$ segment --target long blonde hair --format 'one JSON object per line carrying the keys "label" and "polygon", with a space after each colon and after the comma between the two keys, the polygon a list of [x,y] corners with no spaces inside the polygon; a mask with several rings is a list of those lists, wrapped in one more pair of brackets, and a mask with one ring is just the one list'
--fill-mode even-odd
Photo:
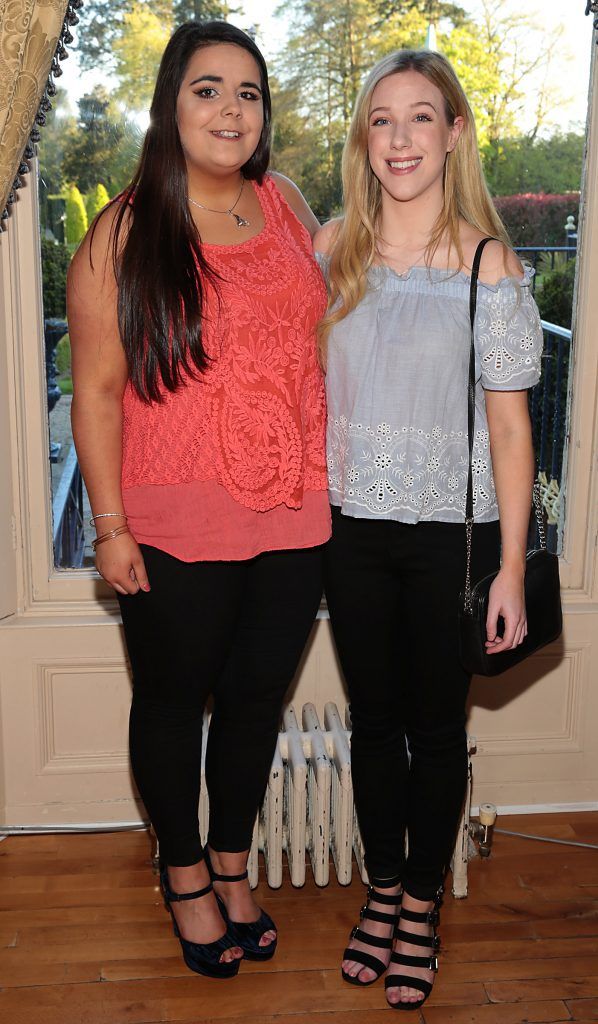
{"label": "long blonde hair", "polygon": [[427,50],[399,50],[382,58],[370,72],[358,95],[342,157],[344,212],[332,244],[329,267],[329,313],[320,324],[320,342],[324,346],[331,327],[350,313],[363,298],[367,287],[367,273],[377,255],[376,230],[381,208],[381,186],[371,168],[368,156],[369,109],[372,94],[379,81],[391,75],[412,69],[420,73],[440,90],[444,99],[445,114],[450,127],[459,115],[464,119],[463,129],[452,152],[447,154],[444,172],[444,203],[425,251],[425,261],[429,264],[442,239],[448,235],[449,248],[456,248],[460,270],[464,263],[458,223],[461,218],[484,233],[494,236],[509,245],[508,235],[491,199],[484,177],[477,142],[474,117],[462,87],[449,61],[441,54]]}

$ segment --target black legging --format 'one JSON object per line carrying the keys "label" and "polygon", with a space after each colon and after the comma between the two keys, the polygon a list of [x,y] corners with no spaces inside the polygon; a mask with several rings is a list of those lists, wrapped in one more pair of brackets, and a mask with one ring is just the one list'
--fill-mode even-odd
{"label": "black legging", "polygon": [[[417,898],[430,899],[441,883],[452,851],[465,790],[467,765],[465,708],[470,679],[459,662],[457,640],[457,600],[464,581],[465,526],[435,522],[414,525],[391,521],[350,518],[333,509],[333,536],[325,550],[325,588],[334,636],[350,695],[352,723],[352,770],[357,810],[370,876],[386,879],[399,874],[405,889]],[[499,523],[475,525],[473,540],[473,580],[499,566]],[[408,836],[408,858],[405,854],[405,832]]]}
{"label": "black legging", "polygon": [[157,549],[141,545],[152,590],[119,598],[133,678],[133,697],[130,720],[131,761],[137,785],[159,840],[162,858],[172,866],[191,866],[203,857],[198,825],[203,708],[209,695],[213,693],[214,705],[206,754],[206,778],[210,801],[209,844],[216,850],[238,852],[249,848],[254,821],[273,757],[282,701],[295,672],[322,597],[321,548],[266,553],[247,561],[185,563]]}

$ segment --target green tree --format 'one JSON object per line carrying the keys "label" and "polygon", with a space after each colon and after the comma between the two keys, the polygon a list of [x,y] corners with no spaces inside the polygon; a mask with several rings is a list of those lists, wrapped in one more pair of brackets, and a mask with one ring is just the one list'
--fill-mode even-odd
{"label": "green tree", "polygon": [[171,32],[172,24],[170,19],[160,18],[146,5],[138,1],[123,17],[122,33],[114,40],[113,47],[115,70],[119,83],[115,91],[116,97],[125,103],[128,109],[137,111],[148,109],[150,105],[160,60]]}
{"label": "green tree", "polygon": [[59,91],[54,101],[53,109],[48,113],[46,126],[41,134],[41,138],[38,148],[39,170],[38,185],[42,234],[46,233],[52,238],[64,241],[63,217],[67,180],[64,173],[63,163],[65,154],[71,146],[76,134],[76,118],[70,109],[67,95]]}
{"label": "green tree", "polygon": [[77,245],[81,240],[87,230],[88,222],[84,201],[79,188],[73,184],[68,190],[66,200],[66,242],[70,245]]}
{"label": "green tree", "polygon": [[[277,67],[282,83],[292,86],[303,84],[302,97],[306,107],[319,124],[325,126],[327,146],[331,144],[329,129],[337,120],[346,129],[359,85],[370,55],[369,37],[374,25],[374,13],[368,0],[322,0],[317,4],[304,0],[296,0],[278,9],[277,14],[284,14],[290,24],[290,37]],[[309,82],[309,90],[305,89],[305,82]]]}
{"label": "green tree", "polygon": [[[114,58],[113,49],[115,41],[123,35],[125,17],[133,8],[137,0],[86,0],[83,14],[85,31],[80,33],[77,46],[77,52],[82,70],[96,70],[99,66],[109,73],[114,67]],[[138,0],[161,19],[171,20],[173,0]]]}
{"label": "green tree", "polygon": [[494,163],[489,174],[493,195],[512,195],[526,192],[560,194],[579,190],[580,186],[585,138],[584,134],[571,132],[565,133],[557,132],[547,137],[534,139],[526,135],[519,135],[512,138],[500,140],[498,159]]}
{"label": "green tree", "polygon": [[86,195],[85,201],[88,223],[91,224],[95,217],[104,207],[109,201],[110,197],[104,185],[99,182],[91,192]]}
{"label": "green tree", "polygon": [[274,116],[274,125],[272,155],[272,167],[283,172],[294,180],[308,197],[316,216],[321,220],[326,220],[334,213],[339,211],[342,203],[342,190],[340,174],[340,160],[342,148],[342,139],[340,135],[329,150],[320,128],[310,123],[309,115],[299,110],[296,88],[281,88],[274,77],[271,82]]}
{"label": "green tree", "polygon": [[123,39],[126,33],[126,16],[132,12],[135,7],[140,6],[152,13],[161,23],[176,27],[188,19],[203,20],[214,18],[225,18],[231,13],[237,13],[237,8],[218,0],[85,0],[84,15],[85,31],[80,33],[77,48],[82,70],[95,70],[101,66],[107,71],[113,70],[115,65],[114,45],[118,40]]}
{"label": "green tree", "polygon": [[68,94],[64,91],[59,90],[52,102],[54,107],[46,114],[46,124],[41,134],[41,138],[38,147],[38,154],[40,174],[44,181],[44,186],[49,192],[56,193],[61,191],[66,183],[63,170],[64,155],[71,143],[73,134],[76,129],[77,120],[69,101]]}
{"label": "green tree", "polygon": [[173,7],[174,22],[176,26],[190,20],[204,20],[219,19],[226,20],[230,14],[239,14],[239,8],[219,0],[174,0]]}
{"label": "green tree", "polygon": [[117,147],[113,149],[106,167],[108,178],[110,182],[110,193],[113,197],[124,188],[130,181],[138,161],[145,134],[136,121],[123,119],[121,125],[123,134]]}
{"label": "green tree", "polygon": [[[517,134],[520,117],[525,109],[528,95],[535,96],[535,121],[529,135],[534,138],[547,121],[547,109],[557,106],[554,78],[550,73],[561,34],[560,28],[549,33],[525,10],[519,13],[507,8],[503,0],[482,0],[482,17],[471,33],[469,28],[457,30],[446,42],[445,53],[458,64],[466,92],[477,98],[476,111],[480,120],[480,143],[484,152],[484,164],[491,188],[500,161],[502,140]],[[479,64],[473,47],[477,47],[483,61]],[[451,52],[457,42],[460,52],[457,56]]]}
{"label": "green tree", "polygon": [[62,239],[60,217],[64,200],[59,197],[64,194],[68,183],[76,182],[84,193],[92,192],[98,182],[103,182],[110,197],[116,195],[131,179],[139,154],[143,139],[143,132],[136,121],[127,119],[103,87],[98,87],[79,101],[79,116],[65,115],[56,118],[53,110],[40,142],[40,204],[43,229],[49,229],[56,238]]}
{"label": "green tree", "polygon": [[125,120],[122,114],[115,106],[107,90],[102,86],[96,86],[93,92],[84,95],[79,101],[79,116],[76,130],[64,155],[63,164],[63,172],[67,181],[76,181],[83,192],[90,192],[98,181],[103,181],[110,194],[114,194],[117,188],[109,168],[112,163],[125,134]]}
{"label": "green tree", "polygon": [[404,17],[405,15],[415,11],[429,22],[437,23],[446,20],[450,21],[456,27],[469,21],[470,17],[462,7],[446,0],[375,0],[374,5],[381,21],[385,23],[394,16]]}

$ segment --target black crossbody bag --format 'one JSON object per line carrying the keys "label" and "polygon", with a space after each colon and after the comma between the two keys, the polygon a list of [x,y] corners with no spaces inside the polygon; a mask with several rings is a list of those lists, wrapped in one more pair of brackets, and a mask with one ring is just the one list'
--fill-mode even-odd
{"label": "black crossbody bag", "polygon": [[[562,617],[558,557],[547,550],[543,511],[538,483],[533,486],[533,504],[540,547],[528,551],[526,556],[525,593],[528,633],[523,642],[514,649],[490,655],[485,649],[489,590],[499,570],[472,584],[471,578],[471,561],[473,526],[474,522],[472,464],[475,410],[475,364],[474,325],[477,301],[477,286],[480,262],[484,247],[491,238],[485,238],[478,245],[473,262],[470,291],[470,314],[471,332],[468,389],[468,444],[469,460],[465,515],[466,539],[466,561],[465,584],[459,600],[459,633],[460,657],[463,665],[469,673],[487,676],[494,676],[512,667],[540,648],[556,639],[562,631]],[[505,623],[499,616],[499,634]]]}

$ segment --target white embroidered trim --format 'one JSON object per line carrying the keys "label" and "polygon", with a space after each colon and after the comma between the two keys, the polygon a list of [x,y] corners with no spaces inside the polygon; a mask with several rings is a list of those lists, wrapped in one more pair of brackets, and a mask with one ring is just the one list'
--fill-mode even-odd
{"label": "white embroidered trim", "polygon": [[[539,313],[529,295],[513,296],[514,310],[511,319],[505,319],[505,303],[507,298],[503,293],[489,293],[484,295],[484,301],[479,303],[476,318],[476,348],[480,354],[483,385],[504,385],[522,375],[540,374],[543,336]],[[524,327],[517,316],[518,312],[524,313]],[[521,304],[517,310],[517,301]]]}
{"label": "white embroidered trim", "polygon": [[[378,516],[405,510],[421,518],[428,518],[439,512],[464,514],[467,473],[467,439],[463,431],[444,433],[439,425],[429,432],[413,427],[394,428],[385,421],[374,428],[360,423],[351,423],[342,414],[338,419],[329,417],[327,432],[329,489],[334,496],[361,506]],[[496,502],[487,430],[477,430],[474,438],[472,466],[473,470],[474,510],[477,518],[496,509]]]}

